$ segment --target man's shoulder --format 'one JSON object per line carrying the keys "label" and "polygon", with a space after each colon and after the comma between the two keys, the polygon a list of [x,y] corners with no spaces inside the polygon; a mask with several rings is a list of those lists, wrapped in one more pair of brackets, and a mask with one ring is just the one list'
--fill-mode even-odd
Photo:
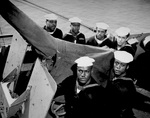
{"label": "man's shoulder", "polygon": [[62,34],[62,30],[60,28],[56,28],[56,32],[61,32]]}
{"label": "man's shoulder", "polygon": [[67,77],[63,80],[66,81],[70,81],[68,82],[75,81],[76,80],[76,76],[75,75],[71,75]]}
{"label": "man's shoulder", "polygon": [[46,25],[42,27],[44,28],[43,29],[47,31]]}
{"label": "man's shoulder", "polygon": [[72,35],[72,34],[68,32],[65,32],[63,36],[63,38],[65,38],[69,36],[70,38]]}
{"label": "man's shoulder", "polygon": [[76,77],[72,75],[67,77],[62,81],[58,84],[58,85],[62,87],[69,87],[75,85],[76,81]]}
{"label": "man's shoulder", "polygon": [[130,88],[134,88],[134,83],[132,79],[133,78],[127,77],[123,77],[119,79],[117,79],[115,83],[119,84],[121,88],[122,87],[125,86]]}
{"label": "man's shoulder", "polygon": [[81,32],[77,35],[80,36],[84,36],[85,38],[85,35]]}
{"label": "man's shoulder", "polygon": [[87,38],[87,41],[90,42],[94,40],[95,40],[95,35],[92,36]]}
{"label": "man's shoulder", "polygon": [[116,42],[117,41],[115,37],[111,34],[107,34],[106,37],[107,40],[111,42]]}
{"label": "man's shoulder", "polygon": [[64,32],[64,37],[70,36],[68,37],[72,36],[73,38],[73,36],[70,32],[66,32],[65,34]]}

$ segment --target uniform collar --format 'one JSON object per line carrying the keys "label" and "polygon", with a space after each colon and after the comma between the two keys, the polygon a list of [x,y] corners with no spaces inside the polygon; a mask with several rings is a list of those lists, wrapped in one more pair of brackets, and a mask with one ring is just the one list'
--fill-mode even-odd
{"label": "uniform collar", "polygon": [[123,75],[117,77],[116,78],[114,74],[114,78],[113,76],[112,81],[119,80],[119,79],[126,80],[132,80],[129,76],[128,78],[126,73],[123,74]]}
{"label": "uniform collar", "polygon": [[80,91],[85,89],[88,88],[96,86],[99,86],[98,83],[94,82],[94,79],[93,81],[91,77],[91,80],[86,83],[86,85],[82,86],[79,85],[78,81],[76,81],[76,92],[79,93]]}
{"label": "uniform collar", "polygon": [[108,34],[106,34],[104,39],[102,40],[97,39],[96,35],[94,36],[96,37],[94,37],[97,43],[100,44],[107,39],[110,35]]}
{"label": "uniform collar", "polygon": [[79,32],[76,34],[71,31],[73,30],[71,30],[67,33],[70,34],[73,36],[77,36],[81,33]]}
{"label": "uniform collar", "polygon": [[52,32],[48,31],[47,31],[47,27],[45,26],[44,25],[44,30],[45,28],[48,33],[53,34],[56,30],[57,26]]}
{"label": "uniform collar", "polygon": [[129,45],[128,42],[126,42],[126,44],[121,46],[117,46],[118,51],[119,50],[125,46],[130,46],[131,47],[130,43]]}

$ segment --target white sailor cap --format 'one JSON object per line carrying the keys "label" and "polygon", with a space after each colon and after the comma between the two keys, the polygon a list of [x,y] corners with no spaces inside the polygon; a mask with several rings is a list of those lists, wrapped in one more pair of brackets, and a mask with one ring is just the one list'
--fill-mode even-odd
{"label": "white sailor cap", "polygon": [[77,17],[72,17],[74,18],[70,18],[69,21],[72,23],[81,23],[83,21]]}
{"label": "white sailor cap", "polygon": [[123,37],[129,34],[130,33],[130,29],[126,27],[122,27],[118,28],[115,32],[117,35],[118,36]]}
{"label": "white sailor cap", "polygon": [[102,29],[107,30],[109,27],[109,25],[105,23],[101,22],[97,23],[96,24],[96,28],[98,29]]}
{"label": "white sailor cap", "polygon": [[82,56],[84,57],[81,57],[75,60],[75,63],[77,63],[77,66],[80,67],[85,67],[92,66],[94,64],[92,63],[96,61],[94,59],[87,56]]}
{"label": "white sailor cap", "polygon": [[129,63],[133,61],[133,57],[132,54],[129,53],[125,51],[115,51],[114,54],[114,58],[118,60],[123,63]]}
{"label": "white sailor cap", "polygon": [[148,36],[144,39],[143,44],[145,47],[147,43],[150,42],[150,36]]}
{"label": "white sailor cap", "polygon": [[57,20],[57,16],[56,15],[52,13],[53,14],[47,14],[44,16],[46,20]]}

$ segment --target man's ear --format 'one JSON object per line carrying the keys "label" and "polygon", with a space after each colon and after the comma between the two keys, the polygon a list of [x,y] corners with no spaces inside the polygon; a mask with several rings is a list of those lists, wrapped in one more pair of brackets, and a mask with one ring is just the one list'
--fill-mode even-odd
{"label": "man's ear", "polygon": [[130,68],[129,67],[129,65],[127,65],[126,69]]}
{"label": "man's ear", "polygon": [[46,20],[45,22],[47,25],[48,20]]}
{"label": "man's ear", "polygon": [[70,28],[72,29],[72,24],[70,24]]}

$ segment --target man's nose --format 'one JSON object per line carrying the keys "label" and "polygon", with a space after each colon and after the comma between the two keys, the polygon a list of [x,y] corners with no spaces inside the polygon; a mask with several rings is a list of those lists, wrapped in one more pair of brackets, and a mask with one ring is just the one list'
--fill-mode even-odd
{"label": "man's nose", "polygon": [[117,64],[116,67],[118,69],[122,66],[119,64]]}
{"label": "man's nose", "polygon": [[82,71],[81,76],[85,76],[85,72],[83,72]]}

